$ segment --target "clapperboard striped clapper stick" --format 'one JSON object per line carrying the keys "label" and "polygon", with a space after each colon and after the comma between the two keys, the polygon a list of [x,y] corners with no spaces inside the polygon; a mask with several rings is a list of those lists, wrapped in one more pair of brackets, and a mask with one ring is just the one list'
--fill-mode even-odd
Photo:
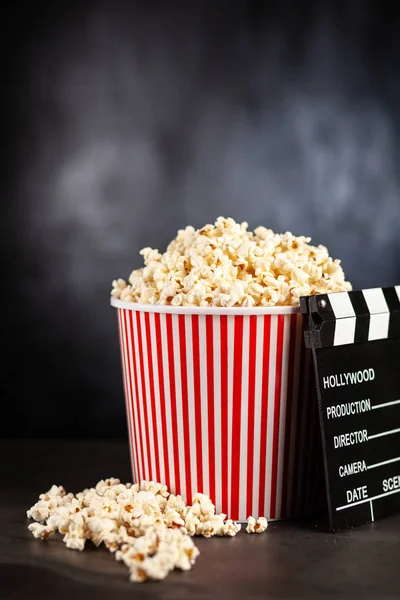
{"label": "clapperboard striped clapper stick", "polygon": [[330,526],[332,531],[345,529],[381,518],[400,511],[400,286],[319,295],[301,298],[301,306],[305,321],[305,344],[312,349],[318,398]]}

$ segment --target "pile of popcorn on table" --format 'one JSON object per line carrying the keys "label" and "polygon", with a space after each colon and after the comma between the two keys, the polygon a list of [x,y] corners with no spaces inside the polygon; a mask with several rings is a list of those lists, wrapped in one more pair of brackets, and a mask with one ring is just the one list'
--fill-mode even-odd
{"label": "pile of popcorn on table", "polygon": [[[76,494],[67,493],[63,487],[54,485],[47,493],[40,495],[38,502],[27,511],[27,517],[36,520],[28,526],[35,538],[48,539],[58,532],[64,536],[63,540],[68,548],[82,551],[89,540],[97,546],[104,544],[118,561],[122,561],[129,569],[131,581],[142,582],[148,579],[162,580],[174,569],[190,570],[200,552],[191,539],[195,534],[208,538],[215,536],[234,536],[241,530],[241,525],[230,520],[223,514],[215,514],[215,507],[208,496],[198,493],[193,496],[192,505],[186,505],[181,496],[170,494],[166,486],[159,483],[144,481],[139,484],[122,484],[119,479],[110,478],[98,482],[96,486]],[[246,529],[247,533],[263,533],[267,527],[267,519],[249,517]]]}

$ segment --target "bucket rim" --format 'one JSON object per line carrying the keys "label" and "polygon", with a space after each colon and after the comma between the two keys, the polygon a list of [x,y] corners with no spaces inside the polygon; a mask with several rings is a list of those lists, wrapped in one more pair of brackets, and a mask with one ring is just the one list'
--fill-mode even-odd
{"label": "bucket rim", "polygon": [[221,316],[225,315],[236,316],[265,315],[278,315],[301,314],[301,309],[299,305],[295,306],[248,307],[208,307],[186,306],[177,306],[139,303],[122,301],[112,297],[110,303],[115,308],[141,312],[165,314],[202,315],[212,315]]}

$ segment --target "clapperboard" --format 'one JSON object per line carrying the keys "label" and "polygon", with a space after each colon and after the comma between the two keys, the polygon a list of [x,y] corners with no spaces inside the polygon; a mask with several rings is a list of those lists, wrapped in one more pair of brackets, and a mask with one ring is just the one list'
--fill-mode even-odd
{"label": "clapperboard", "polygon": [[379,288],[319,295],[301,298],[302,312],[306,320],[305,339],[306,346],[312,349],[317,388],[330,525],[332,531],[345,529],[381,518],[400,511],[400,286],[389,288]]}

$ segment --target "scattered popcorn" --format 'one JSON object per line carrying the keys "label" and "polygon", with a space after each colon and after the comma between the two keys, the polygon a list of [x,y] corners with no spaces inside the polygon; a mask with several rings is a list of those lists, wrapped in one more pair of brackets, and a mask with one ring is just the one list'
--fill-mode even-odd
{"label": "scattered popcorn", "polygon": [[40,495],[38,502],[27,512],[27,516],[38,521],[28,526],[35,538],[46,539],[53,536],[57,531],[62,534],[67,548],[83,551],[88,539],[96,546],[103,544],[114,554],[116,560],[124,563],[129,569],[131,581],[142,582],[148,579],[163,580],[173,569],[190,570],[199,554],[191,536],[200,535],[204,537],[237,535],[241,525],[227,519],[225,514],[216,515],[214,505],[208,496],[198,493],[193,496],[191,505],[186,505],[181,496],[170,494],[166,486],[156,482],[141,481],[140,485],[122,484],[119,479],[111,478],[98,482],[95,488],[86,489],[77,494],[66,494],[64,488],[54,486],[45,494]]}
{"label": "scattered popcorn", "polygon": [[28,528],[32,533],[35,538],[36,538],[46,539],[54,535],[54,531],[50,528],[39,523],[34,523],[30,525],[29,524]]}
{"label": "scattered popcorn", "polygon": [[230,519],[226,521],[224,525],[223,534],[229,536],[234,536],[239,532],[241,528],[241,524],[234,522]]}
{"label": "scattered popcorn", "polygon": [[177,237],[169,245],[164,255],[151,248],[144,248],[140,253],[143,257],[145,266],[132,272],[127,283],[124,279],[113,280],[111,295],[118,299],[129,302],[183,306],[251,307],[255,306],[298,305],[300,296],[351,290],[351,284],[347,282],[339,260],[331,258],[326,247],[310,245],[311,238],[302,236],[296,237],[292,233],[276,234],[270,229],[258,226],[253,232],[248,230],[248,223],[237,223],[231,218],[218,217],[214,225],[206,225],[198,231],[190,226],[178,231]]}
{"label": "scattered popcorn", "polygon": [[260,533],[264,532],[267,528],[268,526],[268,522],[266,518],[264,517],[260,517],[256,520],[253,516],[249,516],[247,520],[247,525],[246,529],[247,533]]}

